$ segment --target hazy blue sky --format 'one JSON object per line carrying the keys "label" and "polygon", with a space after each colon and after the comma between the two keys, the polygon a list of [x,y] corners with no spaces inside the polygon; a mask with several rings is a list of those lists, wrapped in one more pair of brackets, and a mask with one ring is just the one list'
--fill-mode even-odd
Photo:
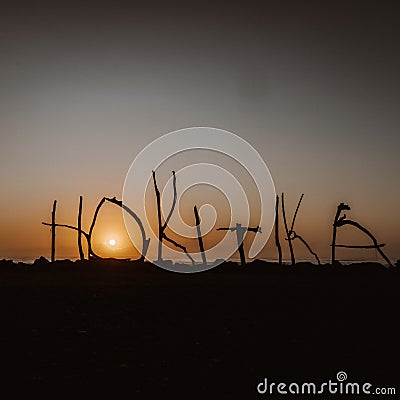
{"label": "hazy blue sky", "polygon": [[[74,222],[79,194],[85,195],[85,221],[89,219],[97,202],[102,195],[120,196],[126,173],[135,156],[146,144],[166,132],[189,126],[214,126],[235,132],[255,146],[269,166],[278,192],[285,191],[291,209],[301,193],[306,193],[297,228],[323,256],[329,255],[331,221],[338,201],[349,202],[353,209],[350,215],[372,229],[387,246],[387,253],[394,258],[400,258],[400,219],[398,209],[400,190],[398,183],[399,163],[400,46],[399,3],[387,1],[283,1],[235,4],[231,2],[162,3],[108,2],[26,2],[3,3],[0,16],[0,179],[2,190],[0,201],[0,257],[48,254],[49,232],[39,222],[48,218],[53,199],[59,199],[59,217],[67,222]],[[75,253],[74,235],[66,234],[66,254]],[[264,254],[275,255],[275,249],[270,245]],[[340,256],[347,258],[355,254],[344,250]],[[375,256],[373,252],[359,253],[366,257]],[[104,238],[108,228],[103,226]]]}

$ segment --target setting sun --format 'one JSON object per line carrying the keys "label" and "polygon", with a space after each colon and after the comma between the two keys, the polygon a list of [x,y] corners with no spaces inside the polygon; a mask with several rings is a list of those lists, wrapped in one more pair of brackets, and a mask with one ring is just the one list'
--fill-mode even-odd
{"label": "setting sun", "polygon": [[115,246],[116,242],[114,239],[110,239],[108,242],[109,245],[111,246]]}

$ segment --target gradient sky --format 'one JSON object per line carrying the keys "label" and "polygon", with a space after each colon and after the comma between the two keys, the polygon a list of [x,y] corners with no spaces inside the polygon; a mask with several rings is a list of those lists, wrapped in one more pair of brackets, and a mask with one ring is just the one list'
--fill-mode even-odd
{"label": "gradient sky", "polygon": [[[26,2],[3,3],[0,15],[0,178],[2,193],[0,200],[0,257],[35,257],[41,254],[49,255],[50,233],[40,222],[49,219],[52,201],[58,199],[58,221],[75,224],[79,194],[84,196],[84,218],[86,225],[102,195],[121,197],[125,176],[134,157],[146,144],[167,132],[190,126],[213,126],[237,133],[253,145],[268,164],[278,192],[285,191],[291,213],[300,194],[306,193],[296,228],[324,258],[329,256],[332,218],[337,204],[343,200],[353,206],[349,216],[373,230],[379,241],[387,243],[386,253],[394,259],[400,258],[399,174],[400,34],[398,3],[389,1],[281,1],[239,4],[211,2],[151,3],[147,6],[133,2]],[[119,211],[107,205],[94,240],[100,253],[110,255],[103,243],[111,237],[120,238],[119,243],[126,241]],[[75,234],[59,231],[57,249],[60,256],[76,255]],[[358,252],[342,249],[340,258],[375,258],[374,250]],[[370,243],[360,235],[344,234],[339,242],[348,238],[359,244]],[[271,242],[265,249],[264,256],[276,256]],[[305,254],[298,245],[299,258]]]}

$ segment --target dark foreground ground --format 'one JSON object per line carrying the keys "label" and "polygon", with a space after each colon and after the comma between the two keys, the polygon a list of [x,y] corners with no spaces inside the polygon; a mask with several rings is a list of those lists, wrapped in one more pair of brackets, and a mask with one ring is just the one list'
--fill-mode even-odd
{"label": "dark foreground ground", "polygon": [[[281,268],[257,262],[244,270],[234,264],[226,264],[212,271],[196,274],[179,274],[163,271],[147,263],[142,265],[112,262],[101,264],[62,263],[32,267],[11,265],[1,262],[0,267],[0,348],[1,352],[0,389],[11,388],[15,393],[45,391],[57,398],[64,394],[80,398],[82,394],[90,392],[90,399],[98,394],[111,393],[112,398],[120,398],[119,392],[125,391],[124,398],[193,398],[228,399],[273,398],[269,395],[257,395],[256,385],[265,378],[274,382],[318,382],[334,380],[338,371],[345,371],[350,382],[369,382],[375,387],[396,387],[400,393],[399,362],[399,339],[400,271],[396,269],[389,271],[377,265],[361,265],[338,269],[304,266]],[[321,398],[334,397],[324,394]]]}

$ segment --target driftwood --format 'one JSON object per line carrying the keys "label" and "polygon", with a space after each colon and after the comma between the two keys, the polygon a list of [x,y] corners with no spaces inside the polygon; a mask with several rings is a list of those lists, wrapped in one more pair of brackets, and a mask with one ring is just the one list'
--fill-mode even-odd
{"label": "driftwood", "polygon": [[[343,203],[340,203],[337,209],[337,214],[336,212],[333,228],[332,253],[332,265],[336,264],[335,255],[335,247],[361,248],[375,248],[390,267],[393,267],[393,265],[389,259],[382,250],[381,248],[384,247],[384,244],[379,244],[377,240],[373,234],[367,229],[359,223],[354,221],[347,218],[346,214],[339,216],[343,210],[350,210],[349,206]],[[336,240],[337,228],[346,225],[353,226],[367,235],[372,241],[374,245],[360,246],[336,245]]]}
{"label": "driftwood", "polygon": [[288,227],[286,216],[285,207],[284,193],[283,192],[281,196],[282,202],[282,211],[284,222],[285,229],[286,233],[286,239],[288,242],[290,252],[291,260],[291,265],[295,265],[295,259],[291,236],[290,231]]}
{"label": "driftwood", "polygon": [[284,219],[284,223],[286,232],[286,239],[288,242],[291,255],[291,261],[292,265],[295,265],[295,259],[294,252],[292,244],[292,240],[299,239],[307,249],[316,259],[318,265],[322,265],[321,264],[320,260],[317,254],[312,250],[310,246],[303,237],[299,235],[295,232],[294,227],[296,219],[304,194],[302,194],[298,202],[295,212],[293,216],[291,225],[289,230],[288,228],[287,219],[286,220],[284,201],[284,193],[282,193],[282,211]]}
{"label": "driftwood", "polygon": [[137,214],[127,206],[120,201],[114,197],[112,198],[105,198],[106,200],[107,201],[116,205],[117,205],[127,212],[136,222],[141,232],[142,239],[142,243],[141,260],[144,260],[147,254],[148,249],[150,240],[149,238],[146,238],[146,235],[145,230],[143,224]]}
{"label": "driftwood", "polygon": [[[62,227],[73,230],[79,232],[79,228],[78,227],[66,224],[62,224],[56,223],[53,225],[56,227]],[[88,246],[89,248],[89,243],[90,239],[89,238],[89,234],[84,231],[81,228],[80,230],[81,234],[86,238]],[[42,225],[52,227],[53,224],[51,223],[42,222]],[[96,255],[95,255],[96,258],[102,258]]]}
{"label": "driftwood", "polygon": [[345,210],[350,210],[349,206],[343,203],[340,203],[337,208],[337,211],[334,218],[333,226],[333,230],[331,248],[332,246],[331,253],[331,264],[334,265],[336,264],[336,255],[335,250],[336,246],[337,228],[337,222],[339,219],[341,212]]}
{"label": "driftwood", "polygon": [[88,258],[101,258],[94,253],[92,246],[92,236],[94,228],[96,223],[97,217],[102,206],[106,200],[106,199],[107,198],[103,197],[98,204],[95,210],[95,212],[89,229],[88,236]]}
{"label": "driftwood", "polygon": [[200,225],[200,218],[198,212],[196,204],[194,207],[194,211],[196,227],[197,231],[199,247],[201,253],[203,266],[207,266],[207,262],[205,253],[204,248]]}
{"label": "driftwood", "polygon": [[[339,203],[333,222],[333,230],[331,248],[332,257],[331,261],[332,265],[336,265],[336,248],[376,249],[389,266],[394,266],[382,250],[385,244],[380,244],[371,232],[359,223],[347,218],[346,214],[340,215],[345,210],[351,210],[347,204]],[[82,235],[86,238],[88,249],[88,258],[102,258],[93,251],[92,244],[92,236],[100,210],[106,201],[117,205],[127,212],[136,222],[140,229],[142,237],[142,248],[140,260],[144,260],[146,256],[150,239],[147,239],[143,225],[139,217],[128,207],[115,197],[111,198],[103,197],[97,205],[88,233],[82,229],[82,207],[83,199],[80,195],[78,213],[77,226],[56,223],[56,212],[57,200],[54,200],[51,216],[51,223],[42,222],[43,225],[51,227],[51,261],[55,262],[56,227],[62,227],[73,230],[78,232],[78,247],[80,259],[84,261],[85,257],[82,246]],[[157,184],[155,172],[153,171],[153,182],[157,201],[158,221],[158,261],[162,261],[162,240],[167,241],[184,252],[194,265],[194,260],[187,251],[186,247],[180,244],[166,235],[165,231],[171,218],[177,202],[176,175],[173,170],[173,201],[167,217],[162,222],[161,197]],[[294,229],[296,219],[304,194],[302,194],[299,200],[289,228],[285,210],[284,192],[282,195],[282,210],[287,241],[289,245],[292,266],[296,264],[292,241],[298,238],[308,250],[316,259],[318,264],[321,265],[319,258],[302,236],[298,235]],[[345,225],[351,225],[366,234],[372,241],[373,245],[356,245],[336,244],[337,229]],[[237,223],[235,227],[220,228],[216,230],[236,232],[240,261],[242,266],[246,265],[246,261],[243,243],[245,232],[249,231],[257,233],[262,231],[260,227],[243,227]],[[278,250],[279,264],[282,264],[282,251],[279,239],[279,196],[276,196],[275,213],[275,243]],[[207,265],[200,225],[200,218],[195,204],[194,211],[199,246],[202,258],[203,266]]]}
{"label": "driftwood", "polygon": [[[55,227],[62,227],[77,231],[79,230],[78,227],[66,224],[61,224],[57,223],[56,222]],[[88,241],[89,235],[85,231],[81,230],[81,232],[85,237]],[[52,226],[52,223],[50,223],[42,222],[42,225],[47,226]]]}
{"label": "driftwood", "polygon": [[337,244],[334,246],[342,248],[350,248],[367,249],[375,249],[378,247],[384,247],[385,245],[386,244],[370,245],[349,245]]}
{"label": "driftwood", "polygon": [[195,262],[194,260],[191,256],[187,251],[186,247],[178,243],[172,239],[170,238],[164,233],[163,236],[164,239],[172,244],[176,247],[181,249],[182,250],[183,250],[186,255],[190,260],[193,266]]}
{"label": "driftwood", "polygon": [[282,265],[282,250],[279,238],[279,197],[280,196],[276,195],[275,214],[275,242],[278,252],[278,259],[279,265]]}
{"label": "driftwood", "polygon": [[249,231],[252,232],[258,233],[262,233],[261,229],[262,228],[258,226],[256,227],[242,227],[242,225],[238,223],[237,222],[235,227],[233,227],[217,228],[217,231],[227,231],[236,232],[239,255],[240,255],[241,266],[245,266],[246,265],[246,261],[244,249],[244,244],[243,244],[245,232]]}
{"label": "driftwood", "polygon": [[298,212],[300,205],[304,196],[304,194],[302,194],[297,205],[292,221],[292,222],[290,230],[293,231],[295,222]]}
{"label": "driftwood", "polygon": [[291,231],[292,235],[292,240],[296,239],[296,238],[300,240],[305,246],[311,254],[315,257],[318,264],[319,265],[321,265],[321,263],[317,253],[314,252],[309,245],[304,239],[304,238],[299,235],[293,230]]}
{"label": "driftwood", "polygon": [[82,205],[83,199],[81,195],[79,201],[78,216],[78,220],[77,224],[78,230],[78,250],[79,252],[80,260],[84,260],[85,258],[82,246]]}
{"label": "driftwood", "polygon": [[83,230],[81,225],[82,205],[82,196],[80,196],[80,201],[78,213],[78,227],[66,224],[56,224],[53,218],[51,224],[42,221],[43,225],[52,227],[52,231],[54,231],[56,227],[62,227],[73,230],[78,232],[78,247],[80,255],[80,259],[84,259],[84,256],[80,236],[84,235],[86,239],[88,248],[88,259],[92,258],[103,259],[94,252],[92,245],[92,238],[93,232],[97,219],[100,210],[106,201],[117,205],[126,211],[131,216],[135,219],[141,231],[142,237],[142,247],[140,260],[144,260],[148,249],[150,239],[146,239],[144,227],[139,217],[128,207],[114,197],[112,198],[103,197],[97,205],[88,233]]}
{"label": "driftwood", "polygon": [[96,258],[100,258],[94,252],[91,244],[92,242],[92,236],[99,212],[101,208],[106,201],[114,204],[120,207],[125,210],[128,214],[134,218],[140,229],[142,237],[142,241],[141,260],[143,260],[146,256],[150,240],[146,238],[145,231],[142,223],[139,217],[127,206],[122,203],[122,201],[117,200],[116,197],[111,198],[103,197],[96,208],[91,225],[89,231],[88,235],[89,239],[89,254]]}
{"label": "driftwood", "polygon": [[194,266],[194,260],[191,256],[187,251],[186,247],[178,243],[166,235],[165,231],[171,218],[176,205],[177,197],[176,180],[175,171],[172,171],[173,179],[173,202],[171,206],[170,210],[163,224],[162,221],[161,200],[161,196],[157,184],[155,171],[152,171],[152,174],[157,204],[158,222],[158,262],[161,263],[163,262],[162,255],[162,241],[165,240],[170,243],[184,251],[184,252]]}
{"label": "driftwood", "polygon": [[56,210],[57,200],[54,200],[53,205],[52,213],[51,216],[52,220],[51,227],[51,262],[54,262],[55,260],[55,251],[56,231],[56,225],[55,220]]}

